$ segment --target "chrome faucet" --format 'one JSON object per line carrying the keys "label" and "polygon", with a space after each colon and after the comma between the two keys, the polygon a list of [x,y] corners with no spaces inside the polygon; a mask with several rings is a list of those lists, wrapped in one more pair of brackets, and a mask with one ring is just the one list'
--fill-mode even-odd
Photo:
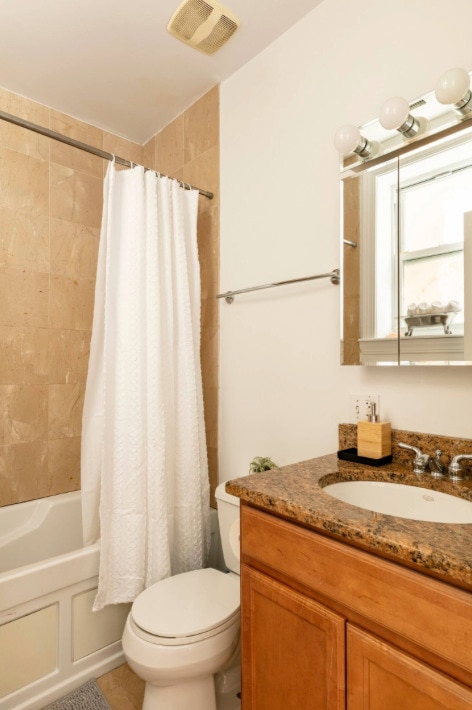
{"label": "chrome faucet", "polygon": [[441,461],[442,451],[438,449],[435,452],[435,456],[429,459],[429,468],[432,478],[441,478],[447,473],[447,468],[445,464]]}
{"label": "chrome faucet", "polygon": [[423,454],[420,449],[414,446],[411,446],[400,441],[398,444],[399,447],[404,449],[413,451],[415,454],[415,458],[413,461],[413,472],[417,474],[424,474],[428,463],[430,458],[428,454]]}
{"label": "chrome faucet", "polygon": [[460,481],[464,479],[463,472],[463,468],[459,462],[462,460],[472,460],[472,454],[463,454],[454,456],[449,466],[448,471],[449,476],[451,480],[455,482]]}

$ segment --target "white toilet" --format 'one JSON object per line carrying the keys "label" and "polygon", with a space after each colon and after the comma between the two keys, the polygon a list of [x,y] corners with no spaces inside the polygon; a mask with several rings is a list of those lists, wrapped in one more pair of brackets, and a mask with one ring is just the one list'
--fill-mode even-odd
{"label": "white toilet", "polygon": [[146,682],[143,710],[216,710],[215,674],[239,660],[240,611],[239,516],[239,499],[226,493],[224,482],[216,488],[219,524],[225,563],[231,571],[227,573],[211,568],[192,571],[170,577],[151,586],[136,598],[127,619],[122,640],[124,653],[131,669]]}

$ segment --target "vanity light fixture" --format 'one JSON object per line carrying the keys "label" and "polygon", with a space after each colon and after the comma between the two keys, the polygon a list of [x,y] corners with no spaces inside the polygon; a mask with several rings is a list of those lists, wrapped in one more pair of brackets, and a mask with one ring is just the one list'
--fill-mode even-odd
{"label": "vanity light fixture", "polygon": [[461,114],[466,114],[472,111],[472,94],[470,90],[470,76],[466,70],[462,68],[451,68],[439,78],[435,88],[436,99],[442,104],[452,104],[454,109]]}
{"label": "vanity light fixture", "polygon": [[334,138],[334,144],[339,153],[343,155],[354,153],[364,158],[371,157],[374,150],[374,146],[366,138],[362,136],[359,130],[356,126],[347,124],[340,127],[336,132]]}
{"label": "vanity light fixture", "polygon": [[427,123],[425,119],[420,118],[416,118],[410,114],[410,107],[408,101],[402,97],[393,97],[384,102],[380,112],[379,121],[383,128],[390,130],[396,130],[404,136],[408,138],[417,135],[426,129]]}

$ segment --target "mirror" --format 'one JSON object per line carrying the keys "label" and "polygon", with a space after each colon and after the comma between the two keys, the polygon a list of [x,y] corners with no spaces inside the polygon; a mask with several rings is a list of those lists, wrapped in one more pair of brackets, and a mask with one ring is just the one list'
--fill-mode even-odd
{"label": "mirror", "polygon": [[433,92],[410,104],[410,114],[419,120],[422,130],[410,137],[384,129],[377,120],[359,129],[374,148],[371,154],[363,158],[355,154],[345,157],[341,164],[342,250],[342,365],[472,365],[472,324],[464,317],[472,310],[471,279],[465,276],[472,272],[472,113],[463,114],[439,104]]}

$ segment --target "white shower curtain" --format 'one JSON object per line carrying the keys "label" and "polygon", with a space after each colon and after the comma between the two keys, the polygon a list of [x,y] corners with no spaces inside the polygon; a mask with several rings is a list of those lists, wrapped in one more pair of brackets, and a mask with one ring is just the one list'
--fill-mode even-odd
{"label": "white shower curtain", "polygon": [[83,416],[81,475],[84,545],[101,540],[99,584],[94,610],[109,604],[132,601],[145,587],[170,575],[204,566],[209,546],[209,489],[200,362],[200,280],[196,234],[198,192],[185,190],[177,182],[138,167],[119,172],[111,162],[105,179],[103,216],[99,251],[90,359]]}

